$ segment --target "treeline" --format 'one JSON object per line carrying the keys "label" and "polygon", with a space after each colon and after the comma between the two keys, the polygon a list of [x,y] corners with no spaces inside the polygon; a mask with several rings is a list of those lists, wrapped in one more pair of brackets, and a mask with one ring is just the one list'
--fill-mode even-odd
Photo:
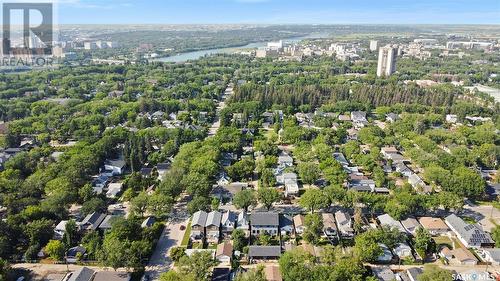
{"label": "treeline", "polygon": [[270,109],[273,105],[292,106],[296,107],[304,105],[310,105],[312,109],[318,107],[326,103],[333,103],[341,101],[348,101],[371,105],[372,107],[385,106],[390,106],[396,104],[418,104],[432,106],[452,106],[461,92],[460,90],[448,87],[438,87],[425,89],[410,85],[400,85],[392,84],[383,86],[367,85],[363,85],[359,84],[351,86],[347,84],[321,85],[277,85],[273,84],[265,85],[260,85],[253,83],[247,83],[236,88],[232,101],[237,102],[257,101]]}

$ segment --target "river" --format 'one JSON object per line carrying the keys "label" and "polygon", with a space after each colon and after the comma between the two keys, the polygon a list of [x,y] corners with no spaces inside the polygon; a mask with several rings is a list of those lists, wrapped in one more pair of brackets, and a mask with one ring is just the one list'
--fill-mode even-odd
{"label": "river", "polygon": [[[220,48],[203,50],[183,53],[177,55],[155,59],[151,61],[172,62],[176,63],[183,62],[190,60],[194,60],[200,58],[204,56],[213,54],[230,53],[234,53],[240,50],[247,49],[255,49],[266,46],[268,42],[255,42],[257,43],[252,43],[242,46],[236,47]],[[314,39],[325,38],[329,35],[325,33],[314,33],[309,35],[305,36],[283,39],[283,43],[296,43],[302,40],[307,39]]]}

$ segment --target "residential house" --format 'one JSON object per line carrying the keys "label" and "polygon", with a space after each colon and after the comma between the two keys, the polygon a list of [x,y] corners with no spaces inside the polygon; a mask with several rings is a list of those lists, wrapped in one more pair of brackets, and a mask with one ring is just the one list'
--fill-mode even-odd
{"label": "residential house", "polygon": [[425,192],[423,193],[428,193],[432,191],[431,187],[426,185],[424,181],[418,175],[414,173],[412,173],[408,178],[408,182],[415,190]]}
{"label": "residential house", "polygon": [[477,252],[479,252],[481,257],[484,261],[489,262],[493,265],[495,266],[499,266],[500,264],[500,248],[484,248]]}
{"label": "residential house", "polygon": [[109,198],[116,198],[118,194],[122,191],[123,187],[123,183],[110,183],[107,188],[106,197]]}
{"label": "residential house", "polygon": [[284,214],[283,214],[279,216],[280,226],[279,224],[281,234],[282,236],[287,235],[292,235],[294,232],[294,228],[293,219],[291,216]]}
{"label": "residential house", "polygon": [[391,262],[393,258],[393,256],[390,250],[385,244],[379,243],[378,244],[380,248],[381,248],[382,252],[377,258],[377,261],[380,262],[384,263]]}
{"label": "residential house", "polygon": [[402,233],[406,233],[406,230],[400,222],[393,219],[389,214],[385,214],[377,217],[377,218],[379,222],[382,227],[392,228],[396,228],[398,230]]}
{"label": "residential house", "polygon": [[285,191],[285,195],[286,197],[290,196],[294,196],[299,194],[299,187],[297,181],[297,175],[294,173],[286,173],[283,175],[284,179]]}
{"label": "residential house", "polygon": [[451,123],[453,124],[458,122],[458,116],[456,115],[447,114],[445,118],[446,122]]}
{"label": "residential house", "polygon": [[264,272],[265,273],[265,277],[267,281],[282,281],[281,273],[278,265],[266,265]]}
{"label": "residential house", "polygon": [[66,220],[61,220],[56,226],[54,230],[54,234],[56,239],[62,239],[66,231],[66,225],[68,221]]}
{"label": "residential house", "polygon": [[372,267],[372,269],[371,269],[374,276],[380,281],[392,281],[396,280],[396,277],[392,270],[388,267],[386,266],[384,267]]}
{"label": "residential house", "polygon": [[233,197],[239,192],[243,190],[248,188],[248,183],[240,182],[235,182],[225,185],[218,185],[214,187],[211,193],[212,196],[217,198],[221,200],[222,201],[232,201]]}
{"label": "residential house", "polygon": [[69,249],[66,252],[65,258],[68,263],[76,263],[81,260],[85,257],[86,250],[85,248],[80,246],[76,246]]}
{"label": "residential house", "polygon": [[410,281],[419,281],[419,277],[422,273],[423,275],[423,270],[420,268],[408,268],[406,272],[408,276]]}
{"label": "residential house", "polygon": [[420,217],[419,222],[425,230],[426,229],[432,236],[437,236],[446,234],[449,230],[448,226],[446,224],[442,219],[433,217]]}
{"label": "residential house", "polygon": [[418,228],[422,227],[418,221],[414,218],[408,218],[406,219],[401,221],[401,223],[408,233],[415,235]]}
{"label": "residential house", "polygon": [[281,255],[281,246],[249,246],[248,257],[251,261],[254,260],[278,260]]}
{"label": "residential house", "polygon": [[333,156],[337,162],[338,161],[343,167],[349,166],[349,162],[348,161],[342,153],[333,153]]}
{"label": "residential house", "polygon": [[95,271],[87,267],[82,267],[70,273],[68,279],[67,277],[66,281],[92,281],[92,279],[95,273]]}
{"label": "residential house", "polygon": [[354,236],[354,231],[352,225],[352,220],[350,215],[346,212],[341,211],[337,211],[336,213],[335,211],[335,217],[340,235],[345,238],[350,238]]}
{"label": "residential house", "polygon": [[293,165],[293,158],[289,155],[287,153],[283,153],[278,156],[278,166],[281,167],[285,168],[288,167],[292,167]]}
{"label": "residential house", "polygon": [[303,234],[304,230],[305,232],[305,227],[304,222],[305,218],[302,214],[298,214],[293,217],[293,220],[295,229],[295,233],[299,235]]}
{"label": "residential house", "polygon": [[330,239],[336,239],[338,236],[338,230],[335,222],[335,218],[333,214],[331,213],[322,213],[323,229],[323,231],[324,235]]}
{"label": "residential house", "polygon": [[250,219],[251,232],[253,235],[257,235],[265,233],[269,235],[278,235],[279,231],[279,214],[274,212],[255,212],[251,214]]}
{"label": "residential house", "polygon": [[94,278],[92,281],[130,281],[131,279],[131,274],[127,272],[109,271],[100,271],[95,273]]}
{"label": "residential house", "polygon": [[142,167],[140,171],[138,172],[144,177],[151,177],[153,174],[153,168],[147,167]]}
{"label": "residential house", "polygon": [[395,255],[396,255],[401,259],[407,258],[408,257],[412,257],[412,250],[410,246],[408,244],[404,243],[400,243],[396,244],[394,249],[393,250]]}
{"label": "residential house", "polygon": [[209,213],[208,212],[205,226],[205,230],[207,241],[215,243],[219,241],[221,229],[221,224],[222,214],[217,211],[213,211]]}
{"label": "residential house", "polygon": [[451,251],[453,258],[450,262],[462,265],[477,265],[478,261],[476,257],[468,250],[463,248],[458,248]]}
{"label": "residential house", "polygon": [[413,174],[414,174],[412,170],[409,168],[403,163],[396,163],[395,168],[396,172],[398,172],[402,174],[403,176],[408,177]]}
{"label": "residential house", "polygon": [[112,226],[113,221],[116,220],[116,219],[121,216],[115,215],[106,215],[105,217],[99,226],[98,229],[103,231],[110,230]]}
{"label": "residential house", "polygon": [[233,246],[228,240],[224,242],[217,245],[216,254],[216,258],[219,262],[224,263],[231,263],[233,252]]}
{"label": "residential house", "polygon": [[362,128],[369,124],[366,118],[366,112],[360,111],[355,111],[351,112],[351,119],[353,123],[356,128]]}
{"label": "residential house", "polygon": [[97,230],[99,226],[105,218],[106,216],[105,214],[94,212],[94,213],[87,215],[79,224],[78,222],[80,230],[85,231]]}
{"label": "residential house", "polygon": [[250,235],[249,229],[250,229],[249,219],[248,215],[244,212],[242,212],[238,214],[237,223],[237,227],[235,228],[243,230],[247,236]]}
{"label": "residential house", "polygon": [[399,115],[398,115],[394,113],[390,113],[386,115],[386,121],[392,123],[393,123],[399,120],[400,119]]}
{"label": "residential house", "polygon": [[464,221],[460,218],[454,214],[452,214],[445,218],[445,222],[448,226],[455,234],[460,241],[468,248],[493,247],[494,247],[495,243],[492,239],[490,235],[482,230],[477,224],[469,224]]}
{"label": "residential house", "polygon": [[156,219],[154,217],[150,216],[143,220],[143,222],[141,224],[141,228],[147,228],[151,227],[156,223]]}
{"label": "residential house", "polygon": [[225,172],[220,174],[218,179],[217,181],[217,185],[220,186],[225,186],[229,184],[231,179],[230,179],[228,175]]}
{"label": "residential house", "polygon": [[124,173],[124,169],[126,165],[126,164],[125,160],[121,159],[115,159],[111,160],[106,160],[105,163],[104,167],[106,171],[110,171],[113,175],[121,175]]}
{"label": "residential house", "polygon": [[212,272],[211,281],[230,281],[231,279],[231,268],[225,267],[214,267],[212,270]]}
{"label": "residential house", "polygon": [[236,213],[232,211],[227,211],[222,214],[221,222],[222,228],[222,233],[228,235],[230,235],[232,232],[236,227],[237,217],[238,217]]}
{"label": "residential house", "polygon": [[162,181],[165,175],[166,174],[170,167],[170,163],[169,162],[166,162],[162,163],[158,163],[156,166],[156,167],[158,174],[158,180]]}
{"label": "residential house", "polygon": [[376,187],[375,181],[371,179],[370,179],[363,175],[353,174],[349,174],[349,179],[348,188],[360,192],[374,192]]}
{"label": "residential house", "polygon": [[201,239],[206,236],[205,235],[205,226],[207,219],[208,214],[204,211],[200,210],[193,214],[191,224],[191,238],[196,240]]}

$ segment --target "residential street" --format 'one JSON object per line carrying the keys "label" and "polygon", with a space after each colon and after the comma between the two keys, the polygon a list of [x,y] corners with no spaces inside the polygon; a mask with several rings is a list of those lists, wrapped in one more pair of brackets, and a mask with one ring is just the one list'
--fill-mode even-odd
{"label": "residential street", "polygon": [[186,230],[181,230],[181,225],[187,226],[189,218],[189,215],[186,210],[186,203],[183,197],[182,201],[174,205],[173,211],[161,235],[154,251],[147,266],[146,265],[145,275],[149,276],[149,280],[158,280],[160,274],[169,270],[172,265],[172,261],[168,256],[170,249],[181,245],[184,234]]}

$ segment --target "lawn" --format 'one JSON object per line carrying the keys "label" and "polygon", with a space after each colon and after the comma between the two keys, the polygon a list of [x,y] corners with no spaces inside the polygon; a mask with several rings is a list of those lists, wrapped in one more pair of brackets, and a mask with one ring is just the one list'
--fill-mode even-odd
{"label": "lawn", "polygon": [[181,244],[181,246],[187,247],[189,243],[191,232],[191,221],[189,221],[186,227],[186,230],[183,237]]}
{"label": "lawn", "polygon": [[449,237],[445,236],[438,236],[433,238],[437,246],[438,245],[449,245],[447,246],[451,249],[453,245],[453,242]]}

